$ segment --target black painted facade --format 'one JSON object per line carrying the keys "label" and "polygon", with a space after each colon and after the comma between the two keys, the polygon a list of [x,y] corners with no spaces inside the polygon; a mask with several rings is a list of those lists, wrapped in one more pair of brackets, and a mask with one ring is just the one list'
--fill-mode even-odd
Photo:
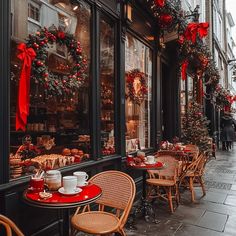
{"label": "black painted facade", "polygon": [[[92,83],[91,95],[93,99],[90,105],[92,113],[91,117],[92,137],[92,154],[93,158],[89,161],[76,165],[66,167],[61,170],[63,174],[70,174],[76,170],[82,170],[87,171],[90,176],[102,171],[113,169],[121,170],[127,172],[134,177],[139,189],[141,188],[141,173],[132,171],[126,169],[125,160],[126,151],[125,148],[125,45],[125,35],[128,32],[152,49],[153,61],[152,101],[151,118],[151,145],[153,148],[145,150],[146,153],[153,153],[157,148],[159,143],[162,138],[171,140],[174,136],[179,134],[179,91],[178,68],[176,57],[175,42],[166,43],[166,49],[161,49],[158,44],[158,28],[148,9],[144,8],[145,4],[144,1],[133,1],[136,12],[142,16],[144,20],[148,22],[151,27],[146,29],[143,24],[143,32],[137,32],[130,21],[129,23],[125,18],[123,1],[93,0],[86,0],[91,5],[92,13],[91,31],[92,37],[92,45],[91,49],[92,59],[92,77],[95,78],[95,83]],[[60,224],[61,212],[50,210],[34,208],[27,205],[22,201],[22,193],[29,181],[29,177],[26,177],[14,180],[9,180],[9,163],[10,127],[9,116],[10,90],[9,86],[10,76],[10,0],[2,0],[0,3],[0,106],[0,213],[4,214],[13,219],[26,235],[52,235],[57,232]],[[115,85],[116,115],[115,119],[117,123],[116,128],[116,139],[118,154],[103,158],[99,156],[101,147],[100,122],[100,100],[99,59],[99,18],[101,13],[105,14],[111,21],[115,22],[116,28],[116,43],[115,48],[117,56],[115,60],[117,81]],[[144,38],[150,28],[156,39],[151,43]]]}

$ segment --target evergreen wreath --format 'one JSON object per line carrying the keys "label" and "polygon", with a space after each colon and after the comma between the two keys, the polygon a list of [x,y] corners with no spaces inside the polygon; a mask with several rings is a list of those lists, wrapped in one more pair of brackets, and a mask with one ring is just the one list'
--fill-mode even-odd
{"label": "evergreen wreath", "polygon": [[[30,34],[26,44],[27,48],[33,48],[36,54],[36,56],[32,63],[31,76],[35,83],[39,83],[43,85],[47,93],[57,95],[69,94],[78,89],[85,81],[86,77],[87,62],[86,58],[82,54],[82,49],[79,41],[76,40],[72,34],[66,33],[60,30],[53,26],[48,29],[44,28],[39,31],[34,35]],[[48,57],[47,49],[49,44],[53,45],[51,44],[56,43],[60,45],[64,45],[67,47],[69,55],[72,57],[73,65],[69,75],[64,75],[60,78],[47,70],[48,68],[45,63]]]}
{"label": "evergreen wreath", "polygon": [[[148,90],[146,82],[147,81],[147,77],[142,71],[141,73],[139,69],[135,69],[128,72],[126,74],[126,80],[127,88],[126,99],[130,99],[133,103],[140,105],[146,97]],[[134,82],[136,78],[139,78],[140,84],[140,89],[136,93],[134,86]]]}

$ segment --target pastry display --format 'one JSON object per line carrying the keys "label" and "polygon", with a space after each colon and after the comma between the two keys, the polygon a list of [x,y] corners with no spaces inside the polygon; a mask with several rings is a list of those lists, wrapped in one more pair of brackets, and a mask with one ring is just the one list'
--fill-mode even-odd
{"label": "pastry display", "polygon": [[62,151],[62,155],[68,156],[72,154],[71,153],[70,149],[66,148],[65,147]]}
{"label": "pastry display", "polygon": [[73,164],[75,158],[72,156],[65,156],[57,154],[51,154],[47,155],[41,155],[36,157],[30,160],[32,161],[32,162],[37,164],[38,166],[38,168],[45,169],[53,169],[66,166],[67,165]]}
{"label": "pastry display", "polygon": [[9,160],[10,168],[10,177],[13,178],[17,178],[21,176],[23,172],[23,169],[21,165],[22,160],[20,155],[16,154],[17,155],[13,155],[11,152]]}
{"label": "pastry display", "polygon": [[78,149],[74,148],[75,149],[71,149],[71,155],[78,155],[79,151]]}

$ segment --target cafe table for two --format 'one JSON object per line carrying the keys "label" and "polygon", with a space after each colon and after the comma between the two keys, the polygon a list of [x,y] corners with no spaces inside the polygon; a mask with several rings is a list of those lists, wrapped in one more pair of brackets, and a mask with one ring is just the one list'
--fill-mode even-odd
{"label": "cafe table for two", "polygon": [[34,192],[27,190],[23,193],[23,200],[29,205],[33,207],[60,210],[63,212],[63,224],[62,235],[65,236],[69,236],[70,234],[70,209],[85,205],[90,204],[94,202],[102,195],[102,191],[100,187],[94,184],[88,184],[87,186],[81,187],[82,191],[80,192],[81,193],[65,195],[67,194],[61,194],[60,192],[56,191],[51,192],[50,198],[44,198],[40,197],[40,193],[38,192]]}

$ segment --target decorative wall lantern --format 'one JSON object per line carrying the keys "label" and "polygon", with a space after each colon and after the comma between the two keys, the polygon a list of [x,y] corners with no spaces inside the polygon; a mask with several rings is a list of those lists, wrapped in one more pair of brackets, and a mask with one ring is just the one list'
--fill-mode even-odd
{"label": "decorative wall lantern", "polygon": [[236,67],[233,68],[232,77],[232,79],[235,83],[236,81]]}
{"label": "decorative wall lantern", "polygon": [[131,2],[128,0],[127,0],[124,5],[124,12],[125,18],[127,22],[132,22],[132,11],[133,11]]}

